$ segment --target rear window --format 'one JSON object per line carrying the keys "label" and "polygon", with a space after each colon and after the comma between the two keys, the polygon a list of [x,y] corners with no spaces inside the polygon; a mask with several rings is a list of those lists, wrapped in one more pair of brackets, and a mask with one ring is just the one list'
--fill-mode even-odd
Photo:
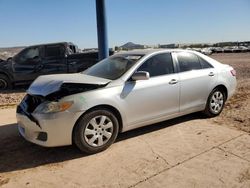
{"label": "rear window", "polygon": [[191,53],[187,52],[181,52],[177,53],[177,58],[179,63],[180,71],[181,72],[183,72],[193,70],[197,70],[202,68],[198,57],[195,55]]}
{"label": "rear window", "polygon": [[69,50],[70,54],[76,53],[77,51],[75,46],[73,45],[69,45]]}
{"label": "rear window", "polygon": [[60,49],[62,49],[60,45],[57,45],[53,46],[46,46],[45,55],[47,57],[57,57],[62,55],[62,50]]}
{"label": "rear window", "polygon": [[203,69],[209,68],[213,68],[213,66],[202,58],[199,57],[200,62]]}

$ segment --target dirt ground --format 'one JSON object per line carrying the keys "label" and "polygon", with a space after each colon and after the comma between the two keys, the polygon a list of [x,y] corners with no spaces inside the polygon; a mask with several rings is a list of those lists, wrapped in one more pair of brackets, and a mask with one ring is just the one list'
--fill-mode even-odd
{"label": "dirt ground", "polygon": [[213,54],[211,57],[221,62],[233,66],[237,73],[237,88],[236,92],[233,97],[226,102],[225,108],[221,114],[221,115],[212,120],[218,123],[230,126],[234,126],[239,129],[250,133],[250,77],[250,53],[239,53],[233,54],[229,53],[227,54]]}
{"label": "dirt ground", "polygon": [[30,143],[26,141],[18,135],[17,131],[14,108],[0,110],[1,117],[0,128],[0,187],[6,188],[21,187],[52,187],[80,187],[93,188],[106,187],[110,188],[125,187],[129,188],[136,187],[150,188],[155,187],[215,187],[250,188],[250,135],[242,131],[226,126],[222,126],[206,119],[202,119],[200,114],[192,114],[179,118],[127,132],[119,135],[117,141],[109,148],[103,152],[93,155],[86,155],[82,153],[74,146],[70,146],[55,148],[44,148]]}
{"label": "dirt ground", "polygon": [[24,96],[25,96],[25,89],[20,89],[18,90],[2,91],[0,94],[0,109],[11,108],[15,108],[17,104],[19,104]]}

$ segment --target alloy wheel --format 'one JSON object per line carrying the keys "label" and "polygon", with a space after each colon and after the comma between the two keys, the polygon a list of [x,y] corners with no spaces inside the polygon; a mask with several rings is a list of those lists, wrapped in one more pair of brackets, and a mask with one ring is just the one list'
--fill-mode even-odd
{"label": "alloy wheel", "polygon": [[222,110],[224,102],[224,96],[222,92],[221,91],[218,91],[214,92],[211,98],[210,103],[210,110],[215,114],[221,113],[219,112]]}
{"label": "alloy wheel", "polygon": [[113,133],[113,124],[111,120],[106,116],[104,115],[100,115],[102,116],[97,116],[91,119],[88,123],[84,131],[83,135],[85,140],[90,146],[95,147],[99,147],[107,143],[111,137]]}

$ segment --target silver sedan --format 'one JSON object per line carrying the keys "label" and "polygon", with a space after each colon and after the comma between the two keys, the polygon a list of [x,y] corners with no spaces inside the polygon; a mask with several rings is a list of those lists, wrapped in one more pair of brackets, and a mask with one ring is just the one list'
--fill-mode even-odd
{"label": "silver sedan", "polygon": [[27,91],[27,94],[17,108],[17,114],[18,128],[21,135],[29,141],[40,145],[49,147],[76,144],[80,150],[89,153],[94,153],[102,151],[109,147],[115,140],[118,133],[177,117],[194,112],[201,111],[209,117],[213,117],[220,114],[224,106],[226,100],[232,96],[235,91],[236,85],[236,73],[234,69],[228,65],[222,64],[213,59],[198,52],[183,50],[141,50],[119,53],[114,55],[102,61],[91,67],[84,72],[75,74],[64,74],[41,76],[34,81]]}

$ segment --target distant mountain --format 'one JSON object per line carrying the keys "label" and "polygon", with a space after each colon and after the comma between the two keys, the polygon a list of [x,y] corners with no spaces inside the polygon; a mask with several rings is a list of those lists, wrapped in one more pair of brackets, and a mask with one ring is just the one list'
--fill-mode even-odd
{"label": "distant mountain", "polygon": [[132,42],[127,42],[127,43],[119,47],[120,48],[125,49],[129,49],[127,50],[132,49],[143,49],[144,47],[144,45],[136,44]]}

